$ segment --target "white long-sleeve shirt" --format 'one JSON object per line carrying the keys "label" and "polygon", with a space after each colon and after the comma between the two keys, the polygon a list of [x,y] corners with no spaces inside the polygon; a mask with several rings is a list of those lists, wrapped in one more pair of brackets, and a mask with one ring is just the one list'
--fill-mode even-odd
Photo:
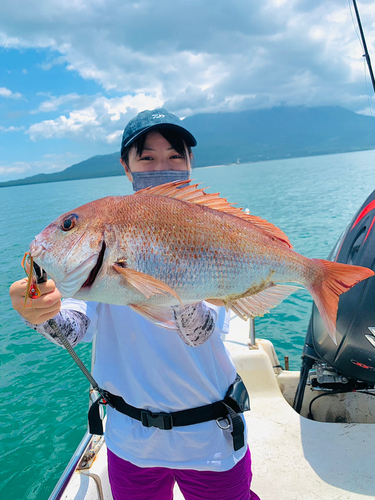
{"label": "white long-sleeve shirt", "polygon": [[[93,376],[101,388],[123,398],[129,405],[157,412],[171,412],[201,406],[223,399],[236,374],[236,369],[221,339],[221,334],[228,331],[228,316],[223,309],[209,305],[217,318],[214,333],[201,345],[192,348],[184,342],[176,332],[162,328],[147,320],[127,307],[67,299],[62,302],[62,310],[73,310],[84,314],[90,321],[83,341],[90,342],[96,335],[96,356]],[[223,471],[231,469],[246,453],[246,445],[234,453],[230,430],[224,431],[213,421],[165,430],[144,427],[142,423],[123,414],[108,406],[105,439],[108,448],[118,456],[140,467],[164,467],[184,469]]]}

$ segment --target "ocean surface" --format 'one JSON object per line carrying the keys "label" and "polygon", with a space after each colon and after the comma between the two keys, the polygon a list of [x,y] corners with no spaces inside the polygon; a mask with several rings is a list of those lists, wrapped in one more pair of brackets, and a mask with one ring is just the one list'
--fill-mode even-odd
{"label": "ocean surface", "polygon": [[[1,410],[0,444],[1,448],[0,487],[0,498],[12,500],[46,500],[85,432],[88,403],[88,383],[67,353],[45,340],[37,333],[25,327],[11,307],[8,290],[12,282],[23,277],[21,259],[35,235],[59,215],[82,204],[107,195],[131,194],[131,187],[125,176],[4,188],[0,189],[1,209],[0,218],[0,358]],[[258,163],[196,169],[191,177],[209,187],[209,192],[219,192],[231,202],[238,202],[239,207],[248,207],[252,213],[270,221],[281,228],[289,237],[296,250],[309,257],[325,258],[359,207],[375,187],[375,151],[271,161]],[[301,352],[311,310],[311,298],[305,290],[301,289],[264,317],[256,320],[256,335],[273,341],[282,364],[285,354],[289,356],[291,369],[299,369]],[[78,355],[90,366],[90,345],[77,346]]]}

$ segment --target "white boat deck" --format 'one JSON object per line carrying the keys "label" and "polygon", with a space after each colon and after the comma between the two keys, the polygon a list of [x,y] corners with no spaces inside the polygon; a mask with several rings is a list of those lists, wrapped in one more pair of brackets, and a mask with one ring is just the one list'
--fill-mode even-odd
{"label": "white boat deck", "polygon": [[[250,387],[252,409],[246,417],[248,429],[248,437],[253,463],[252,467],[253,475],[252,489],[264,500],[292,500],[296,499],[315,500],[319,499],[330,500],[354,500],[375,498],[374,438],[375,428],[374,424],[361,424],[327,423],[312,421],[298,415],[282,396],[275,378],[275,385],[267,384],[262,394],[256,392],[253,386],[256,382],[255,378],[249,385],[247,376],[245,381]],[[261,349],[256,355],[258,364],[269,362],[269,358]]]}
{"label": "white boat deck", "polygon": [[[326,423],[309,420],[297,414],[283,397],[273,367],[272,344],[266,341],[261,342],[258,349],[249,350],[247,346],[247,325],[235,317],[235,336],[229,335],[227,345],[238,371],[248,388],[251,400],[251,411],[246,414],[248,437],[252,458],[253,479],[252,488],[262,500],[358,500],[375,499],[375,424],[362,424]],[[85,500],[112,499],[107,478],[105,444],[90,468],[74,474],[65,493],[61,498],[67,500]],[[184,499],[176,486],[175,500]]]}

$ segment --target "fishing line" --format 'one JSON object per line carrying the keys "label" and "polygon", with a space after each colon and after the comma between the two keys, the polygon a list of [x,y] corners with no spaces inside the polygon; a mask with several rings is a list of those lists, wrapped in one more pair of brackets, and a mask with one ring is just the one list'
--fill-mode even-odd
{"label": "fishing line", "polygon": [[[364,65],[364,73],[365,79],[366,91],[368,103],[369,109],[372,117],[374,118],[373,110],[372,110],[370,93],[368,90],[368,85],[369,87],[367,76],[366,66],[366,62],[365,60],[363,61]],[[372,95],[372,92],[371,93]]]}
{"label": "fishing line", "polygon": [[[354,19],[353,15],[352,6],[352,0],[348,0],[350,14],[351,14],[352,23],[356,34],[361,46],[362,50],[365,53],[361,56],[364,58],[364,73],[365,85],[368,103],[369,109],[372,117],[374,117],[373,110],[372,111],[370,92],[369,94],[368,87],[367,70],[370,71],[367,66],[368,66],[368,63],[366,59],[366,53],[367,51],[359,32],[357,24]],[[373,89],[374,91],[375,93],[375,89]]]}
{"label": "fishing line", "polygon": [[364,49],[363,44],[358,31],[358,28],[354,20],[352,9],[352,5],[351,0],[348,0],[350,14],[351,14],[352,21],[354,28],[356,34],[361,46],[362,46],[362,50],[364,51]]}

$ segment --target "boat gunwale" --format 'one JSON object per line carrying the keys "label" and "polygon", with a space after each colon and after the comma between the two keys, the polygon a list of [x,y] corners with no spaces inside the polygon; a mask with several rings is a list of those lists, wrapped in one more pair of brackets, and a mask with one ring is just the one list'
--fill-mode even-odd
{"label": "boat gunwale", "polygon": [[90,442],[94,436],[90,434],[87,430],[81,441],[78,446],[65,469],[51,494],[47,500],[60,500],[62,495],[63,495],[70,480],[76,470],[77,466]]}

